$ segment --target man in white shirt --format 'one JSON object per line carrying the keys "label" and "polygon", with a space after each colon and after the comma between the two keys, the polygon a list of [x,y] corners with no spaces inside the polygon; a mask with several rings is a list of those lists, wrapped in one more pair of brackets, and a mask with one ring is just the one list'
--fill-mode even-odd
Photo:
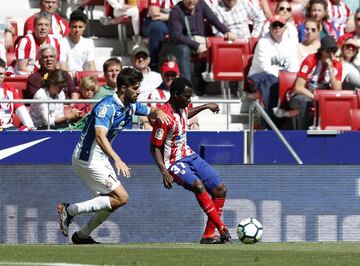
{"label": "man in white shirt", "polygon": [[275,120],[272,109],[277,106],[278,96],[278,77],[279,71],[297,72],[299,68],[299,64],[296,51],[297,45],[296,43],[285,37],[284,32],[285,30],[286,18],[276,15],[270,18],[270,32],[260,39],[257,45],[248,77],[251,91],[258,91],[263,104],[269,116],[274,120]]}
{"label": "man in white shirt", "polygon": [[86,28],[87,17],[81,10],[77,9],[71,13],[70,18],[70,32],[67,37],[62,39],[60,43],[62,53],[60,58],[61,68],[66,71],[72,72],[73,74],[77,71],[89,70],[96,71],[95,60],[95,48],[93,40],[89,38],[85,38],[82,36]]}

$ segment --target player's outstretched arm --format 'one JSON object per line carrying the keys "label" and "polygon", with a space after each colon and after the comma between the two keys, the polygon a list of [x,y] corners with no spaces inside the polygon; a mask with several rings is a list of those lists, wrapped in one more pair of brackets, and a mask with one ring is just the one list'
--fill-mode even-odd
{"label": "player's outstretched arm", "polygon": [[207,109],[211,110],[214,113],[218,113],[220,110],[218,104],[214,103],[209,103],[205,104],[195,107],[191,109],[189,109],[188,116],[189,120],[191,118],[200,112]]}
{"label": "player's outstretched arm", "polygon": [[167,170],[163,163],[162,153],[161,152],[160,148],[157,147],[153,145],[150,146],[150,151],[161,173],[163,177],[163,183],[165,188],[170,189],[172,188],[173,178]]}
{"label": "player's outstretched arm", "polygon": [[163,123],[167,124],[167,125],[171,123],[171,117],[164,112],[160,109],[156,107],[151,107],[149,117],[152,119],[156,119]]}
{"label": "player's outstretched arm", "polygon": [[117,171],[117,175],[121,174],[119,173],[121,172],[125,177],[129,178],[130,176],[130,168],[125,164],[114,150],[106,137],[107,129],[100,127],[95,127],[95,133],[96,141],[97,143],[105,154],[114,161],[114,164]]}

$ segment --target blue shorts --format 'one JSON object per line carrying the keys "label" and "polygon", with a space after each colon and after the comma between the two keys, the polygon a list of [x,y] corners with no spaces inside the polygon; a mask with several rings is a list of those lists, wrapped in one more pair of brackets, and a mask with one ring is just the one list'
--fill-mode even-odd
{"label": "blue shorts", "polygon": [[220,178],[217,172],[205,161],[204,161],[199,155],[195,154],[181,159],[172,164],[168,169],[169,173],[174,177],[174,181],[178,184],[189,190],[192,186],[196,180],[200,179],[204,185],[207,191],[209,192],[219,185],[221,182]]}

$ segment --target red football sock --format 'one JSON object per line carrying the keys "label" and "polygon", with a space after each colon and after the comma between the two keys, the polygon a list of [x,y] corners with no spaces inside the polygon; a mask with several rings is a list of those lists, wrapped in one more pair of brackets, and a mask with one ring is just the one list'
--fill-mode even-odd
{"label": "red football sock", "polygon": [[[215,231],[216,227],[214,223],[210,220],[212,219],[208,219],[207,222],[203,236],[204,237],[209,236],[207,237],[211,237],[215,235]],[[225,201],[225,198],[213,198],[212,200],[219,215],[220,218],[222,213],[222,212]]]}
{"label": "red football sock", "polygon": [[220,228],[225,225],[224,224],[220,218],[220,217],[214,203],[211,199],[208,193],[206,191],[200,194],[196,194],[196,197],[198,202],[200,206],[203,210],[208,216],[208,220],[211,220],[213,224],[214,224],[216,228]]}

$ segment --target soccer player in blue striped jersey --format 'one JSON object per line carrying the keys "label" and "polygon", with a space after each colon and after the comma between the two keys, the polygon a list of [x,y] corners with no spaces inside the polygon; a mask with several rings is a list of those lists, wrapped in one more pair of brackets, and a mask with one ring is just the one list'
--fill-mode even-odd
{"label": "soccer player in blue striped jersey", "polygon": [[81,179],[91,190],[97,196],[90,200],[73,204],[65,203],[58,203],[59,225],[63,235],[68,236],[68,228],[74,216],[83,213],[93,213],[92,218],[86,223],[84,227],[72,235],[72,242],[75,244],[98,244],[90,235],[92,231],[96,228],[115,210],[128,202],[128,194],[117,178],[117,176],[121,174],[126,177],[130,177],[130,169],[112,147],[111,144],[117,134],[125,128],[130,127],[133,115],[138,115],[149,116],[165,123],[170,123],[170,117],[158,108],[145,105],[137,102],[137,98],[140,93],[139,87],[143,77],[141,73],[132,68],[124,68],[119,74],[117,78],[117,91],[114,95],[103,98],[100,102],[95,105],[90,115],[82,132],[80,140],[76,146],[72,156],[72,164],[74,169]]}

